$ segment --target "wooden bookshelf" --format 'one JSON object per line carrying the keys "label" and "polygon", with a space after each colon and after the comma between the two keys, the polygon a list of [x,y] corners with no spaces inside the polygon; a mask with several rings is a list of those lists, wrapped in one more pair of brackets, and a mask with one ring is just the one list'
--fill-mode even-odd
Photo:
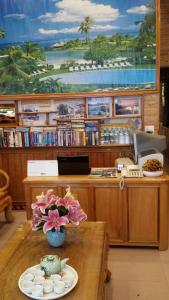
{"label": "wooden bookshelf", "polygon": [[[36,159],[49,160],[56,159],[58,155],[77,155],[84,154],[89,156],[90,167],[113,167],[116,158],[121,157],[132,157],[131,147],[130,144],[118,144],[114,142],[113,144],[97,145],[89,146],[91,145],[82,146],[78,145],[68,146],[48,146],[6,147],[0,147],[0,167],[7,172],[10,178],[10,193],[13,199],[13,205],[15,209],[22,209],[26,207],[24,196],[22,181],[27,175],[27,160],[32,160]],[[141,91],[129,92],[131,93],[122,91],[120,95],[127,96],[134,96],[136,95],[141,97],[141,114],[126,116],[114,116],[114,97],[119,95],[115,92],[110,96],[112,99],[112,117],[103,117],[93,116],[88,118],[86,114],[86,105],[85,108],[85,116],[80,118],[81,121],[97,121],[99,125],[99,140],[101,136],[100,128],[103,126],[107,127],[105,122],[114,121],[110,126],[121,126],[125,128],[128,120],[134,117],[140,118],[143,130],[145,125],[155,125],[155,131],[157,134],[159,121],[159,98],[157,94],[147,91],[141,94]],[[7,128],[21,129],[26,127],[30,131],[31,126],[19,126],[18,120],[18,116],[24,113],[18,109],[19,101],[29,103],[33,101],[40,102],[53,99],[55,102],[59,101],[77,100],[82,99],[87,102],[87,97],[83,94],[75,95],[52,95],[48,96],[40,95],[30,98],[30,95],[24,95],[22,100],[17,95],[11,100],[15,106],[15,110],[16,114],[15,123],[1,124],[0,128],[3,130]],[[73,119],[68,118],[62,119],[57,120],[58,123],[69,122],[77,119],[71,118]],[[55,128],[57,125],[47,125],[38,127],[47,128]],[[51,113],[47,110],[39,112],[49,114]],[[99,97],[105,97],[105,94],[99,94]],[[2,96],[0,102],[4,103]],[[30,115],[26,111],[24,115]]]}
{"label": "wooden bookshelf", "polygon": [[[136,126],[142,129],[142,119],[143,101],[141,96],[128,95],[126,96],[108,96],[86,97],[59,99],[50,99],[20,100],[14,100],[16,114],[15,117],[16,123],[14,126],[1,124],[0,135],[0,147],[10,148],[13,147],[41,147],[51,146],[55,147],[60,146],[100,146],[104,144],[130,144],[129,138],[118,140],[112,137],[112,133],[116,136],[123,134],[123,131],[126,130],[125,135],[130,133],[126,129],[127,124],[134,122]],[[112,130],[105,131],[105,140],[104,137],[104,130],[101,129],[103,124],[107,125],[107,122]]]}

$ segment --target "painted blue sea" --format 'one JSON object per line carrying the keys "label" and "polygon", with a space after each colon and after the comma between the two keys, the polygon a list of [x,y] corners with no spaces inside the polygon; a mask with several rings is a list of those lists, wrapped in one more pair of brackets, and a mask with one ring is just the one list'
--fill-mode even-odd
{"label": "painted blue sea", "polygon": [[156,70],[154,69],[114,69],[112,70],[102,70],[79,72],[73,72],[64,74],[54,75],[47,77],[46,77],[41,80],[46,80],[50,78],[55,79],[60,78],[60,82],[64,83],[65,84],[75,84],[96,85],[107,85],[111,84],[116,85],[122,84],[120,85],[129,85],[144,84],[144,85],[148,84],[155,83],[156,77]]}

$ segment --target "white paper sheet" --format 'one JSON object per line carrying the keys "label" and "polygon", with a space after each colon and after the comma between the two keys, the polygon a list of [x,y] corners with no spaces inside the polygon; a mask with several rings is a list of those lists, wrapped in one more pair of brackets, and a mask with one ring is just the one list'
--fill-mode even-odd
{"label": "white paper sheet", "polygon": [[27,163],[27,176],[58,176],[58,161],[56,160],[28,160]]}

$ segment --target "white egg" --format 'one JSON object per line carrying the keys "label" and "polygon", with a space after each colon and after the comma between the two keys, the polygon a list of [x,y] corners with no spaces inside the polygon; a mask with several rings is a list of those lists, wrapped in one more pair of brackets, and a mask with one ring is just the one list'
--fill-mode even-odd
{"label": "white egg", "polygon": [[50,277],[50,278],[52,281],[55,280],[61,280],[61,276],[58,274],[52,274]]}
{"label": "white egg", "polygon": [[65,283],[61,281],[56,281],[55,279],[54,286],[54,291],[56,294],[60,294],[64,292],[65,288]]}
{"label": "white egg", "polygon": [[43,276],[35,275],[34,280],[34,281],[36,284],[40,284],[44,283],[45,279]]}
{"label": "white egg", "polygon": [[43,286],[39,285],[35,285],[32,292],[32,296],[36,297],[40,297],[43,296]]}
{"label": "white egg", "polygon": [[69,275],[70,276],[74,276],[70,270],[65,268],[63,274],[63,276]]}
{"label": "white egg", "polygon": [[26,273],[26,275],[25,273],[22,279],[26,281],[33,281],[34,277],[34,275],[30,273]]}
{"label": "white egg", "polygon": [[27,293],[31,294],[34,286],[34,283],[31,281],[22,281],[21,286],[23,290]]}
{"label": "white egg", "polygon": [[45,276],[45,272],[44,271],[39,269],[35,269],[33,273],[34,275]]}
{"label": "white egg", "polygon": [[48,279],[44,281],[43,286],[44,293],[51,293],[53,290],[53,286],[54,288],[53,282],[50,280]]}
{"label": "white egg", "polygon": [[70,287],[72,285],[74,277],[71,275],[65,275],[62,277],[62,281],[64,282],[66,287]]}
{"label": "white egg", "polygon": [[31,267],[29,268],[24,272],[28,273],[32,273],[33,274],[36,269],[35,267]]}
{"label": "white egg", "polygon": [[30,273],[34,275],[44,276],[45,274],[45,272],[39,268],[35,267],[30,267],[32,268],[28,268],[26,271],[26,273]]}

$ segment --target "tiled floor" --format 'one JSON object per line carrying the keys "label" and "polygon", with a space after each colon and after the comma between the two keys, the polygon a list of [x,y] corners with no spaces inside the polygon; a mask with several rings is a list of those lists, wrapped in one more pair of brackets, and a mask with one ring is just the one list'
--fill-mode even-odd
{"label": "tiled floor", "polygon": [[14,211],[14,213],[13,213],[15,218],[14,222],[12,224],[8,224],[5,222],[4,213],[0,213],[0,250],[2,249],[7,241],[15,231],[18,227],[18,226],[26,221],[26,213],[23,211],[21,211],[17,210],[19,211]]}
{"label": "tiled floor", "polygon": [[[148,248],[133,248],[111,247],[109,253],[108,267],[112,274],[111,281],[106,286],[106,296],[105,300],[169,300],[169,250],[165,251],[160,251],[156,249]],[[0,250],[2,248],[18,226],[26,220],[26,214],[22,211],[14,211],[15,221],[12,225],[5,223],[3,214],[0,214]]]}
{"label": "tiled floor", "polygon": [[156,249],[146,248],[110,248],[109,255],[109,268],[112,273],[112,277],[111,282],[107,284],[106,291],[106,300],[134,300],[138,299],[143,300],[169,300],[169,250],[163,252]]}

